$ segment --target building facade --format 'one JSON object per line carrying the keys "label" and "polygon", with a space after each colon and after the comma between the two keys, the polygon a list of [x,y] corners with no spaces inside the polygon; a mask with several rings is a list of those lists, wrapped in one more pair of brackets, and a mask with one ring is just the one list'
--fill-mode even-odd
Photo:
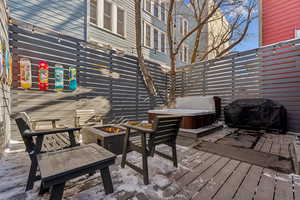
{"label": "building facade", "polygon": [[[131,54],[136,55],[135,0],[66,0],[62,1],[50,0],[10,0],[9,3],[11,17],[30,23],[81,39],[119,50],[127,54]],[[142,17],[142,46],[145,58],[165,66],[169,66],[169,47],[167,39],[167,0],[143,0],[141,9]],[[174,11],[174,42],[178,41],[195,26],[196,22],[191,12],[191,8],[182,1],[177,1]],[[185,65],[190,63],[191,52],[194,45],[194,34],[183,43],[177,57],[177,66]],[[199,52],[203,52],[207,48],[209,36],[205,30],[200,43]],[[209,25],[207,29],[214,26]]]}
{"label": "building facade", "polygon": [[286,40],[292,40],[290,39],[300,38],[300,0],[260,0],[260,45],[263,46],[267,45],[272,44]]}

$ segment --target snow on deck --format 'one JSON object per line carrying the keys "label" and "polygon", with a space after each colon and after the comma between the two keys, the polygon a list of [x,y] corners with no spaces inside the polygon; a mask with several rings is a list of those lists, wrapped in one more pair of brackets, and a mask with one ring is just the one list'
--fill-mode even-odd
{"label": "snow on deck", "polygon": [[[168,198],[163,191],[166,187],[171,185],[172,181],[170,175],[179,169],[174,168],[172,162],[158,156],[148,158],[150,183],[148,186],[144,185],[142,176],[127,166],[123,170],[120,166],[121,156],[118,156],[115,165],[111,166],[110,170],[113,182],[114,189],[114,193],[109,195],[105,195],[100,173],[90,176],[86,175],[67,182],[64,193],[64,199],[87,200],[99,200],[130,199],[168,199]],[[43,197],[38,196],[40,181],[36,182],[34,189],[28,192],[25,192],[25,188],[30,165],[30,161],[27,153],[23,152],[17,153],[7,153],[0,162],[0,200],[36,200],[49,199],[49,194],[46,193]],[[132,162],[140,166],[142,162],[141,155],[135,152],[130,152],[127,157],[128,161]],[[177,150],[179,154],[183,155],[187,151],[186,147],[178,146]],[[164,146],[160,148],[160,150],[166,152],[170,151],[168,147]]]}

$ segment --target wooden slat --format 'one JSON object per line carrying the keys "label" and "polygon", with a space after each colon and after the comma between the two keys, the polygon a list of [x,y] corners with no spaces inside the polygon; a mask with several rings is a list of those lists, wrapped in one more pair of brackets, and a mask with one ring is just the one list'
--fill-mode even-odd
{"label": "wooden slat", "polygon": [[275,185],[275,179],[272,177],[275,177],[276,173],[272,170],[266,169],[266,167],[263,171],[258,187],[257,185],[257,190],[255,196],[254,195],[254,200],[258,200],[273,199],[274,195]]}
{"label": "wooden slat", "polygon": [[250,165],[246,163],[241,163],[238,167],[233,173],[223,186],[218,192],[212,199],[217,200],[228,200],[233,198],[235,194],[243,180],[247,173],[250,168],[251,165]]}

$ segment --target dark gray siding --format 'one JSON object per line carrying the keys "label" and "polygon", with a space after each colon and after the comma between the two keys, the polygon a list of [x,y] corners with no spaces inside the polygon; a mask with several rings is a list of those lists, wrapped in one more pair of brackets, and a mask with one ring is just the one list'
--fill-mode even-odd
{"label": "dark gray siding", "polygon": [[75,37],[82,39],[85,39],[86,0],[60,0],[62,1],[54,0],[9,0],[10,13],[11,17],[46,28],[69,35]]}

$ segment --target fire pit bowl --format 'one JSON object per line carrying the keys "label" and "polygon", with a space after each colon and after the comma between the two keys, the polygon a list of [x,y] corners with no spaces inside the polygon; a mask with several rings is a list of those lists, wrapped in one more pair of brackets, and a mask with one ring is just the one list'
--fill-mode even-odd
{"label": "fire pit bowl", "polygon": [[123,144],[124,138],[126,131],[126,129],[120,126],[114,125],[102,125],[104,126],[97,125],[99,126],[95,126],[87,127],[82,130],[83,142],[85,144],[96,143],[101,146],[108,150],[117,155],[122,154]]}

